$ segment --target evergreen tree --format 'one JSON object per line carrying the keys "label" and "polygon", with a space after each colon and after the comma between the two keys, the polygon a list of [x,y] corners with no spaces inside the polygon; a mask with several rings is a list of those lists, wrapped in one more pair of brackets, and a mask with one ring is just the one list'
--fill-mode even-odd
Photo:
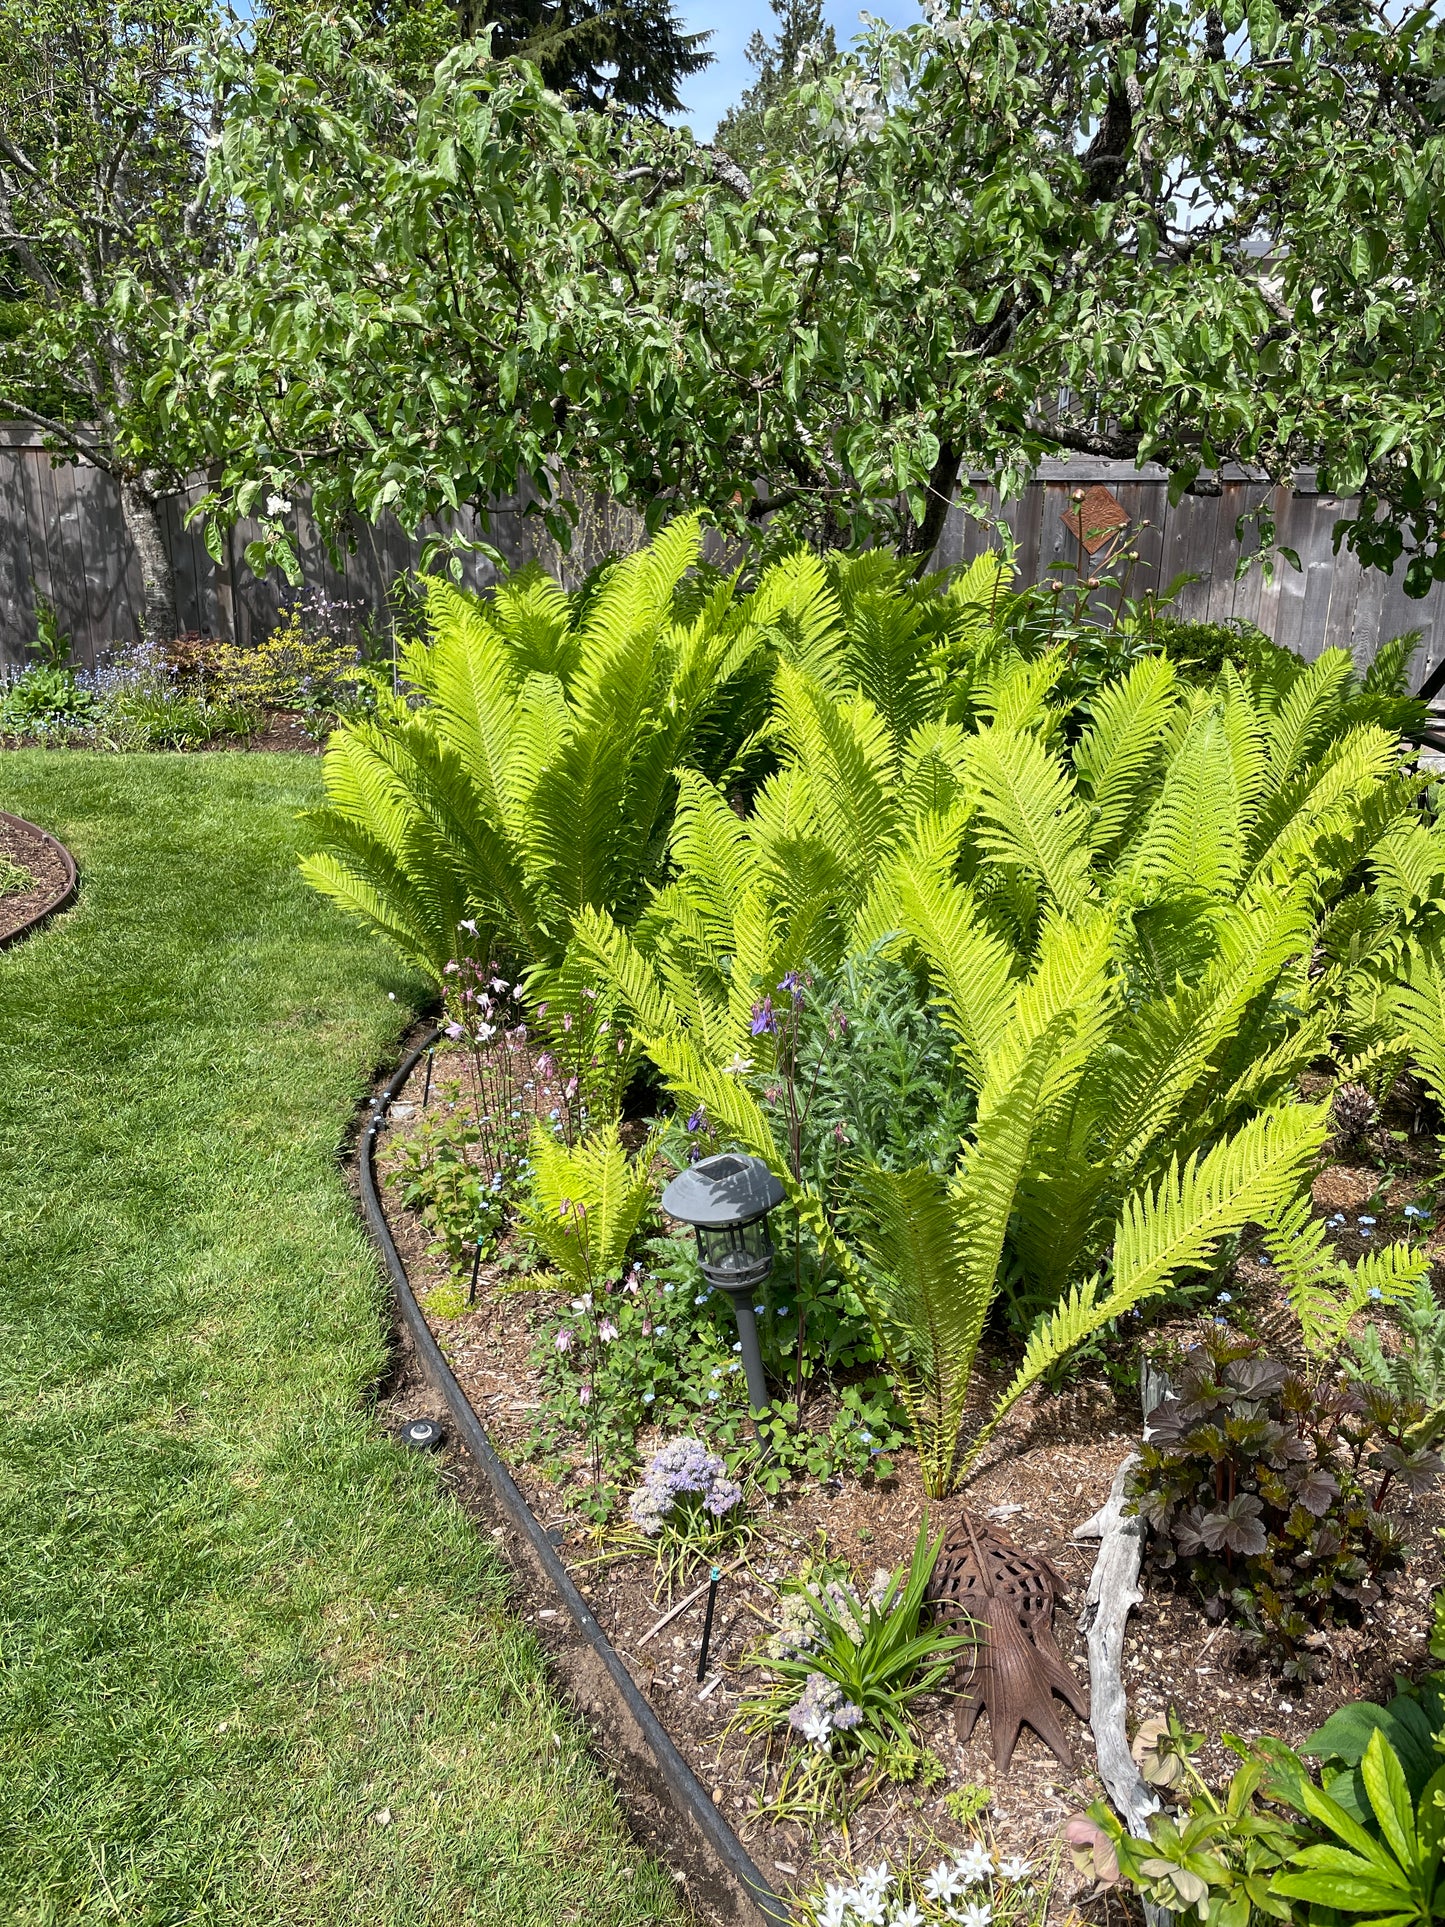
{"label": "evergreen tree", "polygon": [[800,73],[813,64],[830,64],[838,55],[834,31],[823,19],[822,0],[769,0],[780,29],[772,42],[759,30],[752,35],[745,52],[757,78],[719,124],[715,141],[746,169],[776,152],[783,137],[791,148],[804,135],[800,118],[791,115],[780,129],[776,121],[770,138],[764,122],[768,113],[783,103]]}
{"label": "evergreen tree", "polygon": [[496,54],[520,54],[537,64],[548,87],[567,97],[571,105],[598,110],[612,104],[652,116],[681,111],[678,83],[704,69],[714,57],[704,49],[711,33],[684,33],[670,0],[490,0],[460,0],[458,12],[464,36],[471,37],[490,25]]}

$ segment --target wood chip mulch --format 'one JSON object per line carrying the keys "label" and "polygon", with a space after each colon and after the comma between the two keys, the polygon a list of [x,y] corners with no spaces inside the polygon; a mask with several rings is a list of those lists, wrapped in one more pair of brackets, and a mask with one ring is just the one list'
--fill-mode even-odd
{"label": "wood chip mulch", "polygon": [[15,936],[54,905],[67,888],[70,873],[64,857],[49,838],[24,820],[0,811],[0,855],[26,868],[34,879],[33,886],[0,898],[0,943]]}

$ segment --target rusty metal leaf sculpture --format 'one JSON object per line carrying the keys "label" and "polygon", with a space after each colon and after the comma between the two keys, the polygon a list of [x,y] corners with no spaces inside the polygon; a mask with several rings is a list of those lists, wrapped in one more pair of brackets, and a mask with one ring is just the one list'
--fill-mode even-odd
{"label": "rusty metal leaf sculpture", "polygon": [[1057,1692],[1082,1720],[1088,1717],[1087,1693],[1064,1663],[1052,1632],[1053,1605],[1065,1597],[1065,1583],[1049,1559],[1017,1548],[1006,1536],[961,1510],[955,1525],[946,1533],[927,1593],[939,1617],[951,1619],[970,1644],[959,1652],[958,1674],[966,1684],[955,1711],[959,1740],[967,1741],[982,1710],[988,1710],[996,1769],[1007,1772],[1023,1723],[1030,1724],[1067,1768],[1073,1765],[1072,1752],[1052,1697]]}
{"label": "rusty metal leaf sculpture", "polygon": [[1061,520],[1080,542],[1087,554],[1092,556],[1120,530],[1128,525],[1129,515],[1107,487],[1097,483],[1083,493],[1076,506],[1062,513]]}

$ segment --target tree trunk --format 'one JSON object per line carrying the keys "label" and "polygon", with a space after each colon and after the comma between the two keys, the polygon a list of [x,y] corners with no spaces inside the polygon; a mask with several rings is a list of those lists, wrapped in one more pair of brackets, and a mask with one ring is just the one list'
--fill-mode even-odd
{"label": "tree trunk", "polygon": [[921,524],[910,526],[900,546],[900,554],[914,560],[917,573],[923,574],[942,534],[947,515],[955,494],[961,459],[958,449],[946,437],[941,440],[939,455],[931,473],[926,492],[924,518]]}
{"label": "tree trunk", "polygon": [[142,582],[142,632],[148,646],[169,644],[179,632],[174,569],[164,541],[158,498],[141,480],[122,481],[121,492],[124,521],[140,562]]}

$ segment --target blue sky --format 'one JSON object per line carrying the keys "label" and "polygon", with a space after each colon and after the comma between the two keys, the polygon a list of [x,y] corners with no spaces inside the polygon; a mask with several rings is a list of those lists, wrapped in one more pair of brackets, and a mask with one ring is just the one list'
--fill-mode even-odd
{"label": "blue sky", "polygon": [[[778,25],[767,0],[676,0],[676,12],[689,31],[712,31],[713,63],[683,86],[685,120],[699,138],[710,138],[719,118],[748,85],[753,75],[745,57],[745,47],[754,30],[760,28],[771,39]],[[868,0],[866,9],[874,16],[900,26],[912,25],[920,18],[916,0]],[[825,12],[842,47],[858,32],[859,3],[839,4],[839,0],[826,0]]]}

